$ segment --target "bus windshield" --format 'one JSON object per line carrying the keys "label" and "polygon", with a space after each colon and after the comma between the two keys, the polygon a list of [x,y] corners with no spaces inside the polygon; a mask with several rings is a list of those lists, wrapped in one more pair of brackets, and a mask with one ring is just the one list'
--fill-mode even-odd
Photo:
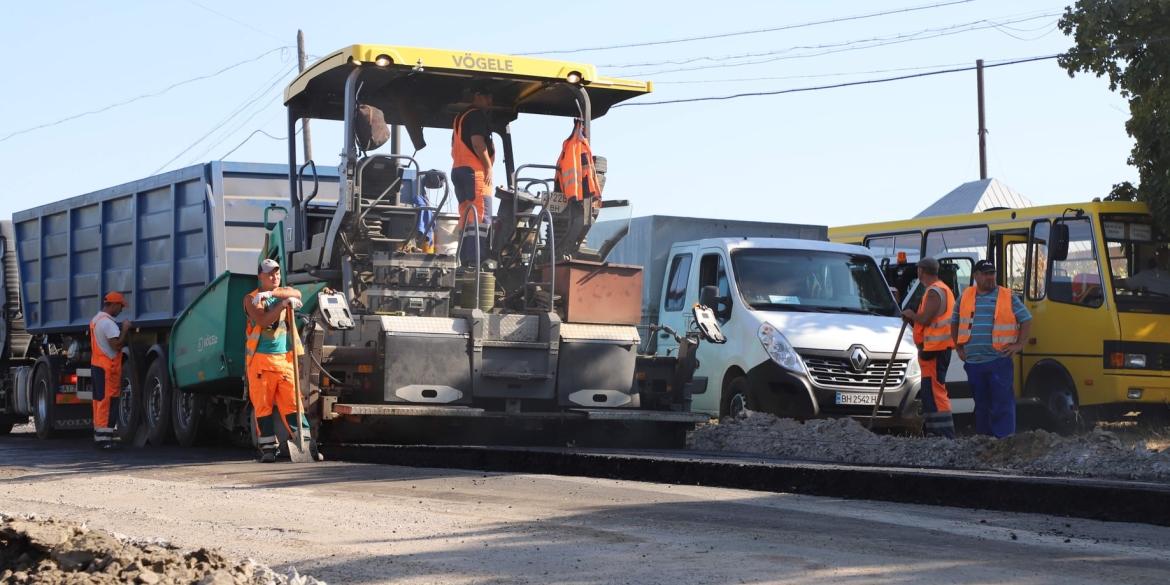
{"label": "bus windshield", "polygon": [[1170,273],[1167,266],[1168,256],[1166,236],[1155,226],[1152,217],[1147,215],[1127,214],[1102,215],[1101,227],[1108,251],[1109,265],[1113,279],[1114,293],[1119,309],[1146,312],[1157,309],[1170,310]]}
{"label": "bus windshield", "polygon": [[778,311],[817,312],[838,312],[895,316],[898,308],[877,265],[869,255],[824,251],[768,249],[746,249],[733,252],[732,259],[736,282],[744,302],[754,309]]}

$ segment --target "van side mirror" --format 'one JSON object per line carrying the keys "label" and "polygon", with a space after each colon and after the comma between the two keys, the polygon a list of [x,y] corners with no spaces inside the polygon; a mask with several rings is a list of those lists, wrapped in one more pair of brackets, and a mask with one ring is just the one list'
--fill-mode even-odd
{"label": "van side mirror", "polygon": [[701,287],[699,295],[699,304],[708,307],[717,308],[719,300],[719,291],[717,286],[710,285]]}
{"label": "van side mirror", "polygon": [[1048,249],[1050,261],[1063,261],[1067,259],[1070,238],[1068,224],[1058,221],[1053,224]]}

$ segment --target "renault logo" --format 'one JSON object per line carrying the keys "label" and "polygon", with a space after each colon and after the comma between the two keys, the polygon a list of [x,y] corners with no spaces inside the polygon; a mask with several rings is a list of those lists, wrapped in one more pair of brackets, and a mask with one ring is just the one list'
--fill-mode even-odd
{"label": "renault logo", "polygon": [[850,361],[855,371],[860,372],[866,371],[866,367],[868,364],[868,356],[862,348],[858,347],[853,350],[850,356]]}

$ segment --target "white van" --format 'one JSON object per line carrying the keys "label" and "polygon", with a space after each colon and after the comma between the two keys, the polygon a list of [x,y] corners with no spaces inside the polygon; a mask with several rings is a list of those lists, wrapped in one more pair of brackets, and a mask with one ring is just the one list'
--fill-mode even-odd
{"label": "white van", "polygon": [[[875,259],[866,247],[811,240],[739,237],[706,239],[674,243],[669,250],[656,312],[657,322],[681,331],[689,327],[690,307],[696,302],[712,306],[728,343],[705,346],[692,388],[692,410],[722,417],[743,408],[800,418],[849,416],[869,420],[888,361],[893,361],[875,425],[915,427],[921,424],[921,407],[918,397],[920,374],[911,330],[907,328],[894,356],[901,324],[898,306]],[[656,340],[660,353],[676,344],[672,338],[660,335]]]}

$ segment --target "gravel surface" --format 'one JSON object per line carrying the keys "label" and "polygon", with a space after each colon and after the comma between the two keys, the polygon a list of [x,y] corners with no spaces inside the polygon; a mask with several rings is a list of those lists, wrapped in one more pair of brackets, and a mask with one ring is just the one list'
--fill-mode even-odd
{"label": "gravel surface", "polygon": [[689,437],[688,448],[701,450],[747,452],[810,460],[912,467],[936,467],[1006,471],[1045,475],[1068,475],[1131,480],[1170,481],[1170,452],[1150,449],[1140,440],[1130,446],[1121,442],[1115,434],[1098,427],[1087,433],[1066,437],[1041,430],[1024,432],[1002,439],[980,436],[950,440],[934,437],[904,437],[873,434],[853,419],[811,420],[803,423],[765,413],[747,411],[743,416],[700,428]]}
{"label": "gravel surface", "polygon": [[0,584],[93,584],[140,583],[144,585],[326,585],[323,581],[300,575],[292,568],[284,576],[249,558],[235,564],[218,551],[203,549],[183,551],[160,539],[144,540],[90,528],[81,523],[38,518],[35,514],[16,516],[0,513]]}

